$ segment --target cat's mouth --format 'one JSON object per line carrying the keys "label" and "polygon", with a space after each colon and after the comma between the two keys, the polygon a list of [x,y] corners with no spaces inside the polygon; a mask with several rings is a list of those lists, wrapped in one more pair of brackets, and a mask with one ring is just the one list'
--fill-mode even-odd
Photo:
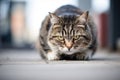
{"label": "cat's mouth", "polygon": [[68,51],[70,50],[62,52],[63,53],[69,55],[73,54],[77,51]]}
{"label": "cat's mouth", "polygon": [[72,47],[73,48],[69,49],[66,47],[62,48],[59,49],[61,53],[68,54],[69,54],[69,55],[74,53],[78,50],[76,50]]}
{"label": "cat's mouth", "polygon": [[66,47],[59,47],[59,50],[63,52],[70,52],[74,49],[72,48],[70,48],[70,49]]}

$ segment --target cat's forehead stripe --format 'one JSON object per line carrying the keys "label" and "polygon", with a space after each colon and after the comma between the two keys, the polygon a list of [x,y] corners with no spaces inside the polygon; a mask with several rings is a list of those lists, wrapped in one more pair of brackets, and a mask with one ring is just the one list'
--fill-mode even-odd
{"label": "cat's forehead stripe", "polygon": [[63,18],[64,23],[67,24],[71,24],[75,22],[76,18],[76,16],[74,15],[65,15]]}
{"label": "cat's forehead stripe", "polygon": [[61,26],[63,27],[62,30],[62,34],[64,35],[68,35],[68,36],[72,34],[73,36],[73,26],[75,25],[63,25],[65,26]]}

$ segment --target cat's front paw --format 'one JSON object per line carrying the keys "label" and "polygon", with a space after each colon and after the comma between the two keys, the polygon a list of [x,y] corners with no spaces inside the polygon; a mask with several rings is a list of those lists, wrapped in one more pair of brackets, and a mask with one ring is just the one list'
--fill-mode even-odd
{"label": "cat's front paw", "polygon": [[51,52],[50,51],[47,55],[47,59],[50,60],[59,60],[59,58],[55,53]]}

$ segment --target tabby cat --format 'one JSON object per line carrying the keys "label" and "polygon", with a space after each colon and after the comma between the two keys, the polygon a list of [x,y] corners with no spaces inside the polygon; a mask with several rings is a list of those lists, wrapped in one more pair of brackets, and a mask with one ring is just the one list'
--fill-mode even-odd
{"label": "tabby cat", "polygon": [[96,28],[94,23],[88,11],[83,12],[78,8],[74,6],[70,5],[65,5],[59,8],[53,13],[50,13],[49,11],[49,15],[45,18],[43,22],[40,30],[39,41],[39,47],[40,53],[43,59],[52,60],[87,60],[91,58],[94,53],[95,53],[97,44],[96,39]]}

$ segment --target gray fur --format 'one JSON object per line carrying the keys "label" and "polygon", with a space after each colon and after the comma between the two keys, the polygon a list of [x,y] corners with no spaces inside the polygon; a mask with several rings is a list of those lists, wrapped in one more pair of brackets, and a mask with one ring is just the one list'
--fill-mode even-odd
{"label": "gray fur", "polygon": [[49,60],[84,60],[89,59],[89,57],[93,55],[95,53],[97,45],[96,36],[96,28],[91,16],[89,15],[88,11],[84,12],[83,12],[78,8],[70,5],[66,5],[59,8],[53,13],[49,13],[49,15],[45,18],[43,22],[40,30],[39,41],[40,46],[39,47],[40,53],[42,57],[43,58]]}

